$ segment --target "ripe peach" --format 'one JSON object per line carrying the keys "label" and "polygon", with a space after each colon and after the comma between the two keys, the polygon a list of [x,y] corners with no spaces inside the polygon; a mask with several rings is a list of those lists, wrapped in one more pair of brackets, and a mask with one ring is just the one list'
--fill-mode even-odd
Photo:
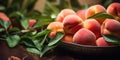
{"label": "ripe peach", "polygon": [[74,34],[73,38],[73,42],[78,44],[89,45],[95,45],[96,38],[95,34],[91,31],[85,28],[83,28],[79,30]]}
{"label": "ripe peach", "polygon": [[0,18],[4,20],[5,21],[9,21],[10,20],[6,14],[2,12],[0,12]]}
{"label": "ripe peach", "polygon": [[63,28],[66,34],[73,34],[81,28],[82,28],[83,24],[82,22],[83,22],[81,18],[79,16],[75,15],[69,15],[65,17],[63,21]]}
{"label": "ripe peach", "polygon": [[85,15],[86,10],[79,10],[75,13],[81,18],[82,18],[83,21],[86,20]]}
{"label": "ripe peach", "polygon": [[109,46],[108,42],[106,41],[105,40],[103,37],[99,37],[96,41],[96,45],[99,46]]}
{"label": "ripe peach", "polygon": [[58,31],[63,32],[63,23],[59,22],[51,22],[47,27],[47,29],[49,29],[53,31]]}
{"label": "ripe peach", "polygon": [[74,11],[71,9],[65,9],[61,10],[61,11],[57,16],[56,21],[63,22],[65,16],[66,17],[67,15],[76,14],[75,11]]}
{"label": "ripe peach", "polygon": [[103,27],[101,29],[101,33],[105,35],[107,34],[111,34],[115,35],[119,37],[120,35],[120,22],[116,21],[118,20],[112,19],[106,19],[104,23],[103,23],[101,27]]}
{"label": "ripe peach", "polygon": [[[86,18],[86,19],[92,16],[97,13],[104,12],[107,10],[101,5],[94,5],[90,7],[89,7],[86,12],[85,14]],[[100,18],[96,18],[97,21],[101,24],[102,24],[102,22],[106,19]]]}
{"label": "ripe peach", "polygon": [[65,35],[62,40],[62,41],[67,42],[73,42],[73,36],[71,35]]}
{"label": "ripe peach", "polygon": [[59,22],[51,22],[47,27],[47,29],[53,30],[52,31],[49,36],[49,37],[53,38],[54,36],[55,38],[56,32],[60,31],[58,32],[64,32],[63,27],[63,23]]}
{"label": "ripe peach", "polygon": [[89,20],[85,20],[83,23],[83,27],[93,32],[96,36],[96,38],[100,37],[101,35],[101,26],[99,22],[94,19],[87,19]]}
{"label": "ripe peach", "polygon": [[29,26],[32,27],[36,22],[36,20],[32,19],[30,19],[29,22]]}
{"label": "ripe peach", "polygon": [[107,9],[107,13],[112,15],[116,18],[115,19],[120,21],[120,3],[113,3],[109,5]]}

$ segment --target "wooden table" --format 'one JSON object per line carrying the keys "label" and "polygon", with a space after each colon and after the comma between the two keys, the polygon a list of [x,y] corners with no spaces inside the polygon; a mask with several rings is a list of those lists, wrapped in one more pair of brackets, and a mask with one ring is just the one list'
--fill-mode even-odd
{"label": "wooden table", "polygon": [[0,60],[109,60],[110,59],[115,60],[116,58],[120,59],[119,52],[118,54],[114,54],[100,55],[94,55],[86,54],[88,55],[85,54],[75,53],[67,50],[63,48],[57,48],[52,51],[48,52],[47,54],[40,58],[38,55],[26,52],[25,48],[22,46],[18,46],[14,48],[12,48],[12,49],[7,46],[5,42],[1,42],[0,40]]}

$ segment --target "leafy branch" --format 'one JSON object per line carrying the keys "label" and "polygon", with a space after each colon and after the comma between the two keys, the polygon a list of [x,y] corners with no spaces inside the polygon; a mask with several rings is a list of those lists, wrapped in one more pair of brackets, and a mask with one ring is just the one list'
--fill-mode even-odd
{"label": "leafy branch", "polygon": [[[8,46],[12,48],[13,48],[20,44],[26,47],[26,50],[29,52],[35,53],[40,55],[41,58],[46,52],[47,52],[52,49],[56,47],[58,42],[63,38],[64,34],[61,32],[57,32],[55,38],[52,38],[54,39],[49,38],[49,34],[51,31],[52,30],[45,29],[40,31],[36,29],[37,30],[31,31],[21,32],[24,30],[17,28],[13,27],[13,29],[9,29],[9,28],[11,25],[10,21],[5,21],[1,19],[0,20],[0,24],[1,28],[0,29],[1,31],[0,32],[2,35],[0,38],[5,40],[6,41],[7,41]],[[26,25],[27,24],[23,24],[22,26]],[[22,23],[24,22],[19,22]],[[26,28],[25,30],[27,30]],[[3,33],[4,32],[6,33]]]}

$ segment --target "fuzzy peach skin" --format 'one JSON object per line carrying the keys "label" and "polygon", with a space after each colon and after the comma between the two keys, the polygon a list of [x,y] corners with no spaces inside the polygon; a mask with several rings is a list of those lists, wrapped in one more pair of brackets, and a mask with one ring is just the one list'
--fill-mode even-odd
{"label": "fuzzy peach skin", "polygon": [[79,10],[75,13],[81,18],[82,18],[83,22],[84,21],[86,20],[85,15],[86,10]]}
{"label": "fuzzy peach skin", "polygon": [[[106,12],[106,9],[101,5],[94,5],[90,7],[89,7],[86,12],[85,15],[86,19],[92,16],[97,13],[104,12]],[[102,18],[96,18],[97,21],[101,24],[102,24],[102,22],[106,19]]]}
{"label": "fuzzy peach skin", "polygon": [[108,46],[109,46],[109,43],[106,41],[105,40],[103,37],[99,37],[96,41],[96,45],[99,46],[103,46],[101,47]]}
{"label": "fuzzy peach skin", "polygon": [[69,15],[65,17],[63,23],[63,28],[66,34],[73,34],[77,31],[83,27],[83,22],[81,18],[79,16],[75,15]]}
{"label": "fuzzy peach skin", "polygon": [[107,9],[107,13],[115,17],[116,20],[120,21],[120,3],[113,3],[109,5]]}
{"label": "fuzzy peach skin", "polygon": [[73,38],[73,42],[78,44],[89,45],[95,45],[96,38],[95,34],[91,31],[85,28],[83,28],[79,30],[74,34]]}
{"label": "fuzzy peach skin", "polygon": [[67,42],[73,42],[73,35],[65,35],[62,39],[62,41]]}
{"label": "fuzzy peach skin", "polygon": [[106,19],[103,23],[101,27],[103,27],[101,29],[101,33],[105,35],[108,34],[110,34],[120,37],[120,22],[114,19]]}
{"label": "fuzzy peach skin", "polygon": [[63,9],[63,11],[62,9],[58,15],[57,14],[56,21],[61,22],[63,22],[64,18],[68,15],[69,15],[73,14],[72,15],[77,13],[73,10],[71,9],[70,9]]}
{"label": "fuzzy peach skin", "polygon": [[63,27],[63,23],[59,22],[51,22],[47,27],[47,29],[53,30],[52,31],[49,36],[50,37],[52,38],[56,36],[56,32],[63,32],[64,33]]}
{"label": "fuzzy peach skin", "polygon": [[5,21],[9,21],[10,20],[6,14],[2,12],[0,12],[0,18],[4,20]]}
{"label": "fuzzy peach skin", "polygon": [[85,20],[83,23],[83,27],[93,32],[96,36],[96,38],[100,37],[101,35],[101,26],[99,22],[94,19],[87,19],[89,20]]}
{"label": "fuzzy peach skin", "polygon": [[29,22],[29,26],[32,27],[37,21],[34,19],[30,19]]}

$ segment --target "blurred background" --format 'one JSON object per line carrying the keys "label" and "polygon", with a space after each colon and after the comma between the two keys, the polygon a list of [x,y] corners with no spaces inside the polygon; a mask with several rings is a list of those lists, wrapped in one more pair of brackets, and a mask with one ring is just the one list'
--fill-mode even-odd
{"label": "blurred background", "polygon": [[19,12],[25,16],[29,18],[35,19],[37,20],[41,20],[54,21],[57,15],[62,9],[67,8],[73,9],[75,11],[82,9],[85,9],[92,5],[99,4],[104,5],[102,6],[107,7],[110,3],[115,2],[120,2],[120,0],[0,0],[0,12],[5,12],[10,18],[16,16],[15,13],[15,12]]}

